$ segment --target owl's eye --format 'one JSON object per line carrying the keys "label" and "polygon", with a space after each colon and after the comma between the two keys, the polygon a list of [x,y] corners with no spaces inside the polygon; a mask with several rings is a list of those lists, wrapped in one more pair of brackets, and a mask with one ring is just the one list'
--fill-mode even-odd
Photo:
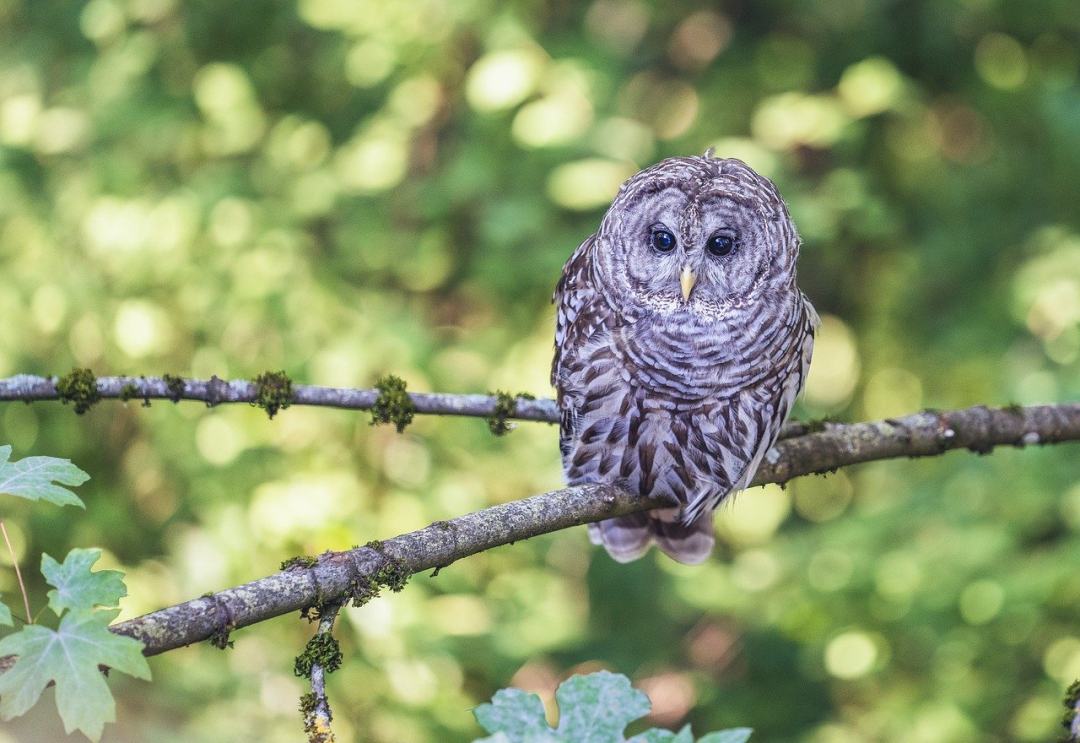
{"label": "owl's eye", "polygon": [[665,253],[669,252],[675,247],[676,241],[675,236],[669,231],[662,229],[656,229],[651,234],[651,244],[653,248],[660,252]]}
{"label": "owl's eye", "polygon": [[727,235],[714,235],[707,241],[706,248],[709,253],[715,256],[724,256],[730,254],[735,250],[736,244],[735,238]]}

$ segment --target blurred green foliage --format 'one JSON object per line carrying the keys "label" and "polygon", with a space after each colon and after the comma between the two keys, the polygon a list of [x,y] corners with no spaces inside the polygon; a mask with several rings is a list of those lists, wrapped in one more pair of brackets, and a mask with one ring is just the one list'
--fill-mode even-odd
{"label": "blurred green foliage", "polygon": [[[245,377],[283,368],[294,381],[357,387],[392,372],[420,391],[522,390],[546,396],[552,320],[548,299],[564,258],[591,231],[621,178],[663,156],[704,151],[743,158],[781,185],[805,240],[800,281],[825,319],[801,416],[855,419],[974,404],[1065,400],[1080,397],[1080,13],[1074,0],[969,0],[676,3],[612,0],[572,3],[474,0],[356,1],[0,0],[0,373],[63,373],[77,365],[102,373]],[[463,741],[480,734],[469,710],[509,683],[538,692],[548,705],[561,677],[602,667],[629,675],[654,702],[649,726],[753,727],[762,741],[1035,741],[1054,735],[1061,691],[1080,671],[1080,456],[1067,447],[874,464],[747,494],[719,513],[722,547],[707,565],[689,569],[655,557],[617,567],[575,529],[476,556],[360,608],[344,609],[339,632],[346,661],[328,684],[343,741]],[[105,564],[127,571],[126,617],[260,576],[290,556],[352,546],[560,484],[555,431],[530,423],[496,439],[483,421],[419,417],[402,436],[352,412],[290,407],[271,421],[257,408],[101,403],[80,418],[59,404],[0,406],[0,440],[27,454],[67,457],[91,473],[85,517],[8,504],[5,515],[21,556],[101,545]],[[301,684],[290,668],[312,629],[293,617],[236,633],[234,650],[192,647],[153,660],[154,684],[118,681],[119,721],[106,740],[297,740]],[[0,731],[0,740],[40,740],[59,723],[43,715]],[[11,595],[13,574],[1,569],[0,592]]]}

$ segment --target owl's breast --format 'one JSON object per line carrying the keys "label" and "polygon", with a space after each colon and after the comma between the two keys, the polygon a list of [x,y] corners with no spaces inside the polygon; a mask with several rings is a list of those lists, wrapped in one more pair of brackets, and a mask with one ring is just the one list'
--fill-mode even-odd
{"label": "owl's breast", "polygon": [[685,409],[697,406],[704,401],[729,396],[738,391],[744,354],[738,333],[731,327],[716,323],[709,325],[684,320],[677,318],[650,318],[616,328],[610,341],[626,382],[642,389],[653,403],[673,409]]}
{"label": "owl's breast", "polygon": [[641,387],[654,398],[677,409],[691,409],[703,402],[734,398],[742,393],[770,383],[784,374],[797,355],[804,322],[802,304],[795,293],[762,296],[759,301],[706,320],[687,312],[648,316],[615,326],[607,340],[628,382]]}
{"label": "owl's breast", "polygon": [[747,442],[761,437],[757,420],[742,417],[740,400],[711,399],[690,403],[641,384],[610,349],[597,351],[592,363],[582,367],[578,385],[566,399],[574,417],[564,442],[564,469],[569,483],[608,482],[645,495],[663,495],[685,505],[701,499],[716,502],[729,492],[747,464]]}

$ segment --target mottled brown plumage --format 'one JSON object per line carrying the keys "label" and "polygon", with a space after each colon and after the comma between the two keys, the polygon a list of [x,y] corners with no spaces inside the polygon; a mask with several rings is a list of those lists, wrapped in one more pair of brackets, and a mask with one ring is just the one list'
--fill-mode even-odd
{"label": "mottled brown plumage", "polygon": [[726,496],[748,485],[789,411],[808,370],[818,316],[795,283],[799,238],[776,186],[736,159],[715,159],[708,152],[704,157],[670,158],[638,173],[623,185],[596,233],[583,242],[567,262],[555,292],[557,320],[552,378],[562,415],[560,444],[568,483],[615,483],[635,493],[666,495],[682,505],[590,524],[590,536],[620,562],[638,558],[655,542],[667,555],[686,563],[706,560],[713,547],[713,511]]}

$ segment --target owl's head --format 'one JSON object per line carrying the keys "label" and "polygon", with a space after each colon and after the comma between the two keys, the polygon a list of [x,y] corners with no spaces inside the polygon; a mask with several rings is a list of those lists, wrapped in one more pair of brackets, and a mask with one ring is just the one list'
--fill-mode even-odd
{"label": "owl's head", "polygon": [[705,321],[721,317],[733,307],[745,307],[770,291],[794,291],[795,269],[799,240],[785,205],[774,184],[737,159],[714,159],[709,150],[704,156],[669,158],[640,172],[624,183],[598,229],[594,249],[605,292],[616,307],[631,314],[654,313],[690,313]]}

